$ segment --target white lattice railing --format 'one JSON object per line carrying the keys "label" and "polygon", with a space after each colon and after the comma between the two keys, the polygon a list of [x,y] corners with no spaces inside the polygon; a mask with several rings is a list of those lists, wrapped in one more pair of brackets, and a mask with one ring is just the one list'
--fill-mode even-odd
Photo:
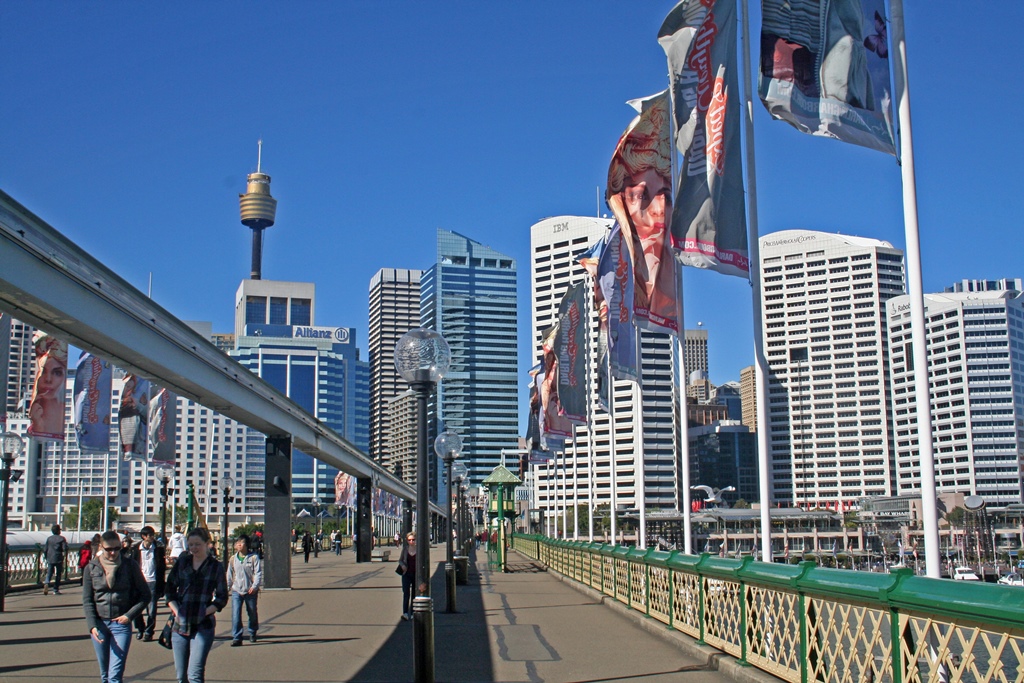
{"label": "white lattice railing", "polygon": [[789,565],[662,552],[519,535],[513,538],[514,548],[563,575],[603,593],[673,628],[781,679],[797,683],[1024,683],[1024,588],[914,577],[909,569],[883,574],[816,567],[812,562]]}

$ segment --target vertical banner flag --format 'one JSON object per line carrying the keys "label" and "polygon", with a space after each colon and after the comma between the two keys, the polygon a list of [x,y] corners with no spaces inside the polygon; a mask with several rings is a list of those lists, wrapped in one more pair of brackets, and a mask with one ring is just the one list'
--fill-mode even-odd
{"label": "vertical banner flag", "polygon": [[554,347],[554,341],[560,327],[556,324],[548,329],[543,335],[543,371],[538,375],[541,403],[541,427],[542,445],[549,450],[563,450],[564,440],[572,435],[572,423],[561,414],[558,392],[558,360]]}
{"label": "vertical banner flag", "polygon": [[667,54],[676,134],[675,145],[682,156],[671,223],[673,243],[681,264],[713,270],[728,275],[750,277],[740,132],[741,113],[736,50],[737,21],[735,0],[682,0],[667,16],[658,34],[658,40]]}
{"label": "vertical banner flag", "polygon": [[540,398],[538,377],[542,367],[538,365],[530,370],[531,377],[529,407],[530,411],[526,438],[529,444],[530,451],[529,462],[545,462],[550,459],[551,454],[543,450],[542,444],[541,421]]}
{"label": "vertical banner flag", "polygon": [[112,375],[112,366],[107,362],[87,352],[82,352],[76,367],[73,393],[74,407],[74,423],[79,450],[86,452],[110,452]]}
{"label": "vertical banner flag", "polygon": [[599,266],[605,250],[608,234],[600,238],[578,257],[578,262],[587,272],[592,280],[594,289],[593,294],[594,309],[598,312],[599,326],[597,345],[597,353],[598,363],[596,368],[597,402],[600,408],[607,411],[608,407],[608,390],[609,382],[607,370],[608,307],[604,296],[599,278]]}
{"label": "vertical banner flag", "polygon": [[632,263],[634,279],[633,323],[637,327],[656,332],[678,334],[678,312],[675,262],[669,225],[672,204],[671,189],[671,129],[668,91],[628,102],[639,112],[621,136],[610,163],[606,193],[607,201],[625,237]]}
{"label": "vertical banner flag", "polygon": [[584,319],[585,301],[585,294],[583,282],[569,288],[559,305],[558,316],[558,330],[554,342],[554,349],[558,363],[557,391],[560,407],[560,415],[575,424],[586,425],[588,390],[586,368],[585,341],[586,324]]}
{"label": "vertical banner flag", "polygon": [[36,377],[29,407],[29,418],[28,435],[38,440],[64,441],[66,380],[68,355],[68,344],[47,333],[40,330],[33,335]]}
{"label": "vertical banner flag", "polygon": [[149,442],[152,452],[152,462],[157,463],[164,463],[173,465],[176,461],[176,437],[178,417],[177,404],[177,395],[163,387],[149,406]]}
{"label": "vertical banner flag", "polygon": [[606,360],[603,365],[610,365],[612,378],[636,382],[638,375],[636,364],[636,337],[631,322],[633,317],[634,287],[635,282],[632,276],[632,263],[627,245],[627,239],[617,223],[608,236],[598,267],[598,282],[603,300],[602,323],[606,330],[606,353],[610,354],[610,363]]}
{"label": "vertical banner flag", "polygon": [[892,93],[888,59],[889,49],[883,0],[762,0],[762,21],[759,88],[760,99],[773,117],[787,122],[802,132],[836,139],[895,155],[891,107]]}
{"label": "vertical banner flag", "polygon": [[339,507],[350,507],[352,503],[351,489],[352,477],[347,472],[339,471],[336,475],[334,480],[335,494],[335,505]]}
{"label": "vertical banner flag", "polygon": [[[0,312],[0,377],[7,383],[9,376],[10,344],[11,322],[10,315]],[[7,416],[7,399],[6,394],[0,404],[0,431],[6,432]],[[21,397],[17,397],[19,401]]]}
{"label": "vertical banner flag", "polygon": [[149,406],[149,396],[150,382],[133,374],[128,374],[126,378],[122,389],[120,405],[118,412],[119,435],[122,454],[125,460],[136,459],[147,459],[147,437],[148,429],[147,425]]}

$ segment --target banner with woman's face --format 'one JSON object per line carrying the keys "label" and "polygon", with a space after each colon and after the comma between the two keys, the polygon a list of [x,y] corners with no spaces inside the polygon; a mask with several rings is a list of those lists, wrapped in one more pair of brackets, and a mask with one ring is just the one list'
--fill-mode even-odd
{"label": "banner with woman's face", "polygon": [[677,334],[679,329],[676,265],[671,239],[670,226],[672,210],[671,163],[671,127],[669,115],[669,96],[667,91],[629,103],[640,112],[620,138],[610,164],[607,187],[607,201],[623,233],[633,264],[634,286],[633,322],[637,327],[656,332]]}
{"label": "banner with woman's face", "polygon": [[67,343],[42,331],[37,331],[33,338],[35,353],[35,367],[36,375],[29,410],[30,423],[28,429],[28,436],[42,440],[65,441],[65,403],[68,348]]}

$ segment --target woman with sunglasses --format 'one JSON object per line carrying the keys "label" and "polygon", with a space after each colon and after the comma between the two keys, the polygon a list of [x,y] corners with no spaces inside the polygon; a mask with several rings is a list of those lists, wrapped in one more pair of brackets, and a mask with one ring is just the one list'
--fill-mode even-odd
{"label": "woman with sunglasses", "polygon": [[179,556],[167,579],[165,593],[168,607],[175,617],[172,646],[178,683],[204,683],[206,661],[213,644],[216,625],[215,614],[226,606],[228,598],[225,570],[223,564],[210,554],[210,535],[206,529],[199,527],[189,532],[187,539],[187,551]]}
{"label": "woman with sunglasses", "polygon": [[102,534],[96,553],[84,570],[82,595],[85,615],[100,669],[100,680],[104,683],[121,683],[132,635],[132,623],[150,601],[151,593],[138,564],[130,557],[122,555],[120,538],[116,531],[108,530]]}

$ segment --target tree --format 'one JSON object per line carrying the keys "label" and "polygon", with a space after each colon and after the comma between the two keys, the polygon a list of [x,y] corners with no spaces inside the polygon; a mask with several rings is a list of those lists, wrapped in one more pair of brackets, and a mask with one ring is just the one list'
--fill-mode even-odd
{"label": "tree", "polygon": [[751,507],[750,503],[742,498],[740,498],[731,506],[735,509],[750,509]]}
{"label": "tree", "polygon": [[966,510],[962,507],[957,507],[947,513],[945,517],[946,520],[950,525],[958,527],[963,527],[965,523]]}
{"label": "tree", "polygon": [[[81,529],[86,530],[99,530],[102,522],[103,499],[99,498],[86,500],[82,506],[82,520]],[[63,515],[63,527],[68,528],[77,528],[79,515],[78,506],[73,506]],[[116,508],[111,507],[107,509],[109,522],[112,527],[119,517],[119,513]]]}

